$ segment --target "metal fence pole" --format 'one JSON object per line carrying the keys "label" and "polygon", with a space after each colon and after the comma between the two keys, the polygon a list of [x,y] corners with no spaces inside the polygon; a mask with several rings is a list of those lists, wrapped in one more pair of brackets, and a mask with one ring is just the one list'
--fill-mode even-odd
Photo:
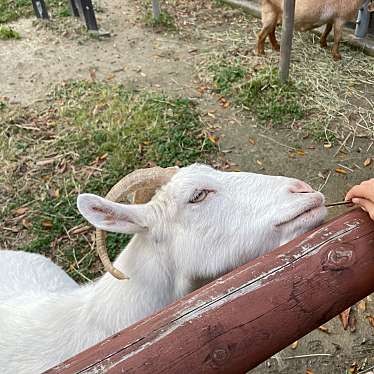
{"label": "metal fence pole", "polygon": [[289,75],[290,61],[291,57],[292,43],[294,23],[295,5],[295,0],[284,0],[283,7],[282,35],[281,40],[280,60],[279,67],[279,77],[282,83],[286,83],[288,79]]}
{"label": "metal fence pole", "polygon": [[161,13],[159,2],[159,0],[152,0],[152,4],[153,14],[155,18],[159,18]]}
{"label": "metal fence pole", "polygon": [[361,8],[360,7],[356,24],[355,36],[359,38],[361,38],[365,37],[368,31],[370,16],[368,8],[369,0],[366,0]]}
{"label": "metal fence pole", "polygon": [[49,17],[46,5],[44,1],[45,0],[32,0],[33,7],[37,18],[48,19],[49,19]]}

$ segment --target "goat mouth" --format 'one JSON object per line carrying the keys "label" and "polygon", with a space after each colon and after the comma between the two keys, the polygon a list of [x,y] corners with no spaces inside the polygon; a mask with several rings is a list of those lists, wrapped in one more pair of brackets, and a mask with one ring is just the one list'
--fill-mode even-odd
{"label": "goat mouth", "polygon": [[324,207],[323,205],[316,205],[318,206],[313,206],[308,208],[286,220],[276,224],[276,228],[277,227],[283,226],[290,223],[293,223],[302,219],[308,219],[314,220],[312,219],[316,217],[315,216],[319,217],[318,211],[322,211]]}

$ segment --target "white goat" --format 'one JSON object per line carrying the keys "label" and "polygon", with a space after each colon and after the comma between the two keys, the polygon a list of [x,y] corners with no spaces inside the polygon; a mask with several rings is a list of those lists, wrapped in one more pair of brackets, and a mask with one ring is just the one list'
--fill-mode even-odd
{"label": "white goat", "polygon": [[[295,30],[302,31],[306,31],[326,24],[325,30],[321,37],[320,43],[322,48],[327,48],[327,37],[334,26],[334,42],[332,50],[332,55],[335,60],[340,60],[339,46],[342,36],[342,29],[344,24],[355,17],[358,10],[363,4],[365,0],[297,0],[295,7],[295,20],[294,22]],[[266,37],[269,37],[273,50],[279,50],[280,48],[275,35],[277,24],[281,22],[283,10],[283,0],[262,0],[261,4],[263,29],[258,33],[256,51],[259,55],[264,54],[264,45]]]}
{"label": "white goat", "polygon": [[291,178],[244,173],[221,172],[202,165],[193,165],[176,170],[148,203],[136,205],[119,204],[91,194],[81,194],[78,199],[78,207],[83,216],[96,227],[103,230],[130,234],[135,234],[126,248],[117,258],[114,265],[129,276],[129,280],[117,280],[109,272],[95,282],[80,287],[66,274],[48,259],[42,256],[18,251],[0,251],[0,370],[2,374],[38,373],[55,365],[143,318],[154,313],[195,289],[197,282],[207,282],[319,225],[325,217],[324,196],[303,182]]}

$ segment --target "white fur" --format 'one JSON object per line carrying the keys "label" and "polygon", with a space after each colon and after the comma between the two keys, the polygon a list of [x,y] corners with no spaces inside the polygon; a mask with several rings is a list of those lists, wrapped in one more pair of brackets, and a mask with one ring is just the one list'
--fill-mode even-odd
{"label": "white fur", "polygon": [[[203,165],[193,165],[179,170],[169,183],[161,188],[149,204],[130,206],[113,203],[93,195],[85,194],[78,198],[79,211],[92,223],[108,230],[130,233],[136,233],[127,247],[115,261],[115,266],[130,277],[129,281],[117,280],[108,273],[92,284],[79,286],[59,268],[43,256],[17,251],[0,251],[0,363],[1,373],[33,374],[41,372],[55,365],[141,319],[154,313],[195,289],[197,284],[203,284],[268,251],[273,249],[321,223],[326,213],[322,194],[312,191],[309,186],[295,179],[246,173],[234,173],[220,172]],[[211,191],[205,200],[198,203],[189,202],[195,191],[203,189]],[[98,213],[97,207],[105,208],[103,214]],[[292,219],[312,208],[310,212]]]}

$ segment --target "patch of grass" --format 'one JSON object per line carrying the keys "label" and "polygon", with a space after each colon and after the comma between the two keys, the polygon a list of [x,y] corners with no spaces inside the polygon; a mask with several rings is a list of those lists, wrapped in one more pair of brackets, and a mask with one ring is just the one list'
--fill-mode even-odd
{"label": "patch of grass", "polygon": [[336,134],[332,131],[327,128],[324,124],[318,122],[314,122],[316,121],[308,123],[305,127],[305,128],[314,140],[320,142],[325,142],[334,144],[336,141]]}
{"label": "patch of grass", "polygon": [[220,94],[231,97],[232,101],[253,114],[259,122],[266,123],[270,122],[276,125],[283,124],[287,124],[293,121],[302,119],[304,115],[303,100],[304,91],[302,86],[291,81],[287,84],[282,84],[278,78],[278,72],[276,68],[269,66],[258,69],[252,69],[241,63],[240,59],[228,60],[222,59],[221,62],[209,65],[208,70],[212,73],[213,88]]}
{"label": "patch of grass", "polygon": [[232,89],[234,84],[241,81],[246,75],[246,69],[240,65],[240,63],[235,63],[220,62],[222,63],[210,65],[209,69],[213,72],[213,81],[215,89],[220,93],[225,94],[223,95],[229,94]]}
{"label": "patch of grass", "polygon": [[68,6],[67,6],[60,8],[57,14],[60,17],[67,17],[71,16],[71,14],[70,10]]}
{"label": "patch of grass", "polygon": [[[28,17],[34,14],[31,0],[0,0],[0,23],[6,23],[17,20],[19,18],[24,17]],[[61,10],[67,9],[64,1],[60,0],[48,0],[47,5],[47,9],[50,14],[54,15],[58,15],[63,11]]]}
{"label": "patch of grass", "polygon": [[0,39],[3,40],[15,39],[19,39],[21,38],[19,33],[11,28],[10,27],[0,26]]}
{"label": "patch of grass", "polygon": [[1,110],[5,109],[7,105],[6,104],[5,102],[0,100],[0,110]]}
{"label": "patch of grass", "polygon": [[222,0],[214,0],[212,1],[214,5],[214,6],[219,7],[226,5],[226,3]]}
{"label": "patch of grass", "polygon": [[[216,146],[210,141],[194,105],[190,100],[146,92],[137,92],[121,86],[95,82],[75,81],[57,87],[50,98],[51,106],[36,110],[17,108],[13,113],[10,107],[0,121],[0,167],[2,171],[0,178],[0,229],[4,234],[0,240],[0,246],[40,253],[48,256],[65,268],[72,277],[79,281],[91,279],[100,274],[102,268],[95,254],[93,243],[93,229],[82,219],[76,208],[76,197],[81,191],[104,195],[123,176],[135,169],[155,164],[165,167],[177,164],[181,166],[209,160],[216,150]],[[112,234],[107,237],[109,254],[112,260],[129,240],[128,236]]]}
{"label": "patch of grass", "polygon": [[158,18],[154,17],[154,16],[152,12],[153,11],[147,10],[145,15],[144,18],[144,23],[147,27],[160,28],[170,30],[176,30],[177,28],[173,17],[165,10],[161,11],[160,15]]}
{"label": "patch of grass", "polygon": [[247,109],[255,114],[258,119],[263,122],[271,122],[276,125],[283,124],[302,119],[304,115],[303,104],[303,93],[300,87],[291,81],[287,84],[283,84],[279,81],[277,69],[271,67],[267,67],[257,71],[249,81],[240,86],[237,95],[237,101]]}

